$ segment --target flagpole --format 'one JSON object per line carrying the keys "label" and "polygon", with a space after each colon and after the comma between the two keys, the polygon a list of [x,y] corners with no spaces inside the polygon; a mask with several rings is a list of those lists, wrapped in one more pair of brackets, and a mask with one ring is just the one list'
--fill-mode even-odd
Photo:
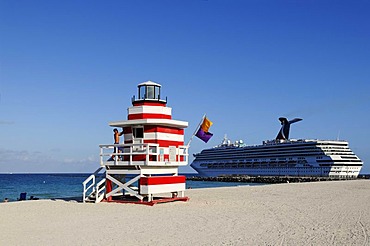
{"label": "flagpole", "polygon": [[193,134],[189,140],[188,144],[186,145],[189,149],[190,144],[192,141],[192,140],[196,134],[199,129],[199,128],[204,120],[206,116],[206,114],[204,114],[196,129]]}

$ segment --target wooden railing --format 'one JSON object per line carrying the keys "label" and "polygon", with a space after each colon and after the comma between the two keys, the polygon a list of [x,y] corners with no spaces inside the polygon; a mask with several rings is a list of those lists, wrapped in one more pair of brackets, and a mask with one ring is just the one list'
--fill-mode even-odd
{"label": "wooden railing", "polygon": [[159,144],[143,143],[137,143],[133,144],[111,144],[99,145],[100,149],[100,166],[111,165],[151,165],[156,166],[160,165],[169,166],[183,166],[188,164],[188,146],[169,147],[170,153],[163,154],[164,148],[160,147]]}
{"label": "wooden railing", "polygon": [[105,185],[105,178],[104,178],[97,183],[96,178],[98,174],[103,168],[104,167],[100,167],[83,182],[83,201],[84,203],[88,201],[97,203],[101,201],[104,197]]}

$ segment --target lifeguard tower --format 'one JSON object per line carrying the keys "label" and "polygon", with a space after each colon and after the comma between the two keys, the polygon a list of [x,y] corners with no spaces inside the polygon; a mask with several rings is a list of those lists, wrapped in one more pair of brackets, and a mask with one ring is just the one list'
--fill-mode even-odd
{"label": "lifeguard tower", "polygon": [[[188,165],[188,147],[184,145],[184,129],[188,126],[188,122],[172,119],[172,109],[167,106],[167,99],[161,99],[161,85],[150,81],[138,84],[138,96],[132,98],[132,107],[128,108],[127,120],[111,122],[108,124],[122,132],[121,142],[117,144],[108,144],[100,145],[100,168],[84,181],[83,202],[89,201],[96,202],[105,201],[142,203],[152,205],[159,202],[175,201],[178,200],[185,201],[189,199],[184,196],[185,186],[185,176],[178,176],[178,167]],[[97,182],[99,175],[102,179]]]}

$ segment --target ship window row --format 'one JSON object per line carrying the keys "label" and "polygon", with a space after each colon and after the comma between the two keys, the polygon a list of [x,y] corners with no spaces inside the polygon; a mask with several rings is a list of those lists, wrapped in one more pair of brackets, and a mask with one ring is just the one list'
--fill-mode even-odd
{"label": "ship window row", "polygon": [[[265,158],[269,156],[271,156],[271,154],[255,155],[257,154],[249,154],[233,155],[229,157],[224,157],[230,155],[215,154],[211,154],[213,155],[200,155],[198,156],[199,160],[206,159],[211,159],[209,158],[216,159],[244,159],[248,157],[249,156],[251,156],[259,158]],[[310,156],[325,155],[321,153],[309,153],[305,152],[307,153],[293,153],[295,154],[289,153],[277,153],[272,155],[283,157],[291,156],[293,155],[297,157],[300,156]],[[331,155],[339,155],[343,156],[345,154],[341,153],[331,153]],[[353,154],[352,154],[348,156],[353,156]]]}
{"label": "ship window row", "polygon": [[[200,164],[201,167],[212,166],[233,167],[237,167],[241,168],[248,167],[256,166],[261,167],[259,166],[268,167],[268,166],[275,167],[281,166],[283,167],[290,166],[292,167],[296,165],[297,163],[298,162],[292,163],[272,163],[262,162],[240,163],[230,162],[232,163],[204,163]],[[305,162],[301,162],[298,164],[302,164],[305,166],[310,166],[307,161],[303,161]]]}
{"label": "ship window row", "polygon": [[344,149],[330,148],[322,148],[323,151],[333,151],[338,152],[336,151],[341,152],[349,152],[352,150],[348,149]]}
{"label": "ship window row", "polygon": [[293,160],[293,158],[291,157],[289,158],[269,158],[271,159],[267,158],[261,159],[255,159],[257,160],[267,161],[265,160],[269,161],[278,161],[276,160],[280,161]]}
{"label": "ship window row", "polygon": [[308,162],[304,159],[298,160],[289,159],[291,160],[282,160],[276,161],[278,160],[259,159],[245,159],[247,160],[237,159],[227,160],[223,159],[222,161],[207,161],[204,163],[225,163],[230,164],[228,163],[245,164],[277,164],[296,163],[305,163]]}
{"label": "ship window row", "polygon": [[338,166],[342,166],[347,167],[351,166],[359,168],[363,166],[358,164],[353,164],[345,163],[347,164],[332,163],[328,164],[330,163],[327,163],[323,164],[318,164],[323,167]]}
{"label": "ship window row", "polygon": [[[259,160],[253,161],[249,160],[232,160],[234,161],[212,162],[205,162],[200,165],[202,166],[215,165],[236,166],[234,167],[240,166],[238,167],[251,166],[274,166],[272,167],[279,166],[292,166],[297,164],[301,164],[310,166],[307,160],[299,160],[293,161],[295,160],[287,161],[273,161]],[[353,166],[362,166],[362,161],[360,160],[344,161],[346,160],[318,160],[317,162],[321,165],[319,166],[335,165],[346,166],[344,165]]]}
{"label": "ship window row", "polygon": [[[264,152],[265,151],[284,150],[309,150],[316,149],[321,150],[321,148],[314,145],[310,146],[274,146],[273,148],[269,147],[262,147],[256,148],[250,147],[244,148],[237,148],[233,147],[229,148],[217,148],[217,151],[227,151],[232,150],[233,152],[242,151],[251,151],[256,152],[260,151]],[[213,149],[207,149],[209,150],[204,150],[210,152],[215,150]]]}
{"label": "ship window row", "polygon": [[[334,152],[310,151],[270,151],[268,152],[256,152],[250,153],[246,152],[242,153],[233,153],[233,155],[245,156],[256,155],[281,155],[290,155],[304,154],[308,154],[313,155],[311,154],[320,155],[328,154],[339,155],[354,155],[354,153],[352,152]],[[210,153],[206,155],[213,156],[220,156],[229,155],[229,153]]]}
{"label": "ship window row", "polygon": [[[332,167],[332,169],[343,169],[343,167],[339,167],[336,166]],[[347,169],[353,169],[358,170],[358,167],[347,167]]]}
{"label": "ship window row", "polygon": [[[243,164],[227,163],[223,163],[209,164],[204,163],[200,164],[201,167],[216,168],[254,168],[252,167],[258,168],[262,168],[260,167],[267,168],[280,168],[278,167],[287,168],[292,168],[296,167],[296,164],[278,164],[274,165],[262,164]],[[302,163],[304,167],[313,168],[315,168],[314,167],[306,163]]]}
{"label": "ship window row", "polygon": [[[353,152],[351,151],[342,150],[334,151],[325,151],[316,148],[316,149],[299,149],[294,150],[290,149],[286,150],[278,149],[273,150],[255,151],[243,150],[245,151],[232,151],[233,154],[254,154],[252,155],[258,154],[271,155],[277,153],[285,153],[289,154],[300,153],[332,153],[330,152],[337,153],[342,153],[353,154]],[[221,151],[221,150],[216,152],[214,151],[204,151],[201,153],[205,155],[224,154],[228,154],[231,152],[229,151]]]}
{"label": "ship window row", "polygon": [[[312,172],[321,173],[329,173],[329,170],[323,170],[323,168],[321,167],[298,167],[300,168],[294,167],[280,167],[270,168],[268,167],[263,169],[263,172],[270,170],[275,172],[278,171],[281,173],[296,173],[305,172],[314,173]],[[208,169],[216,169],[223,168],[225,167],[213,166],[208,166]],[[255,169],[259,169],[261,167],[255,167]],[[296,169],[294,170],[291,169]],[[354,170],[353,172],[355,172]]]}
{"label": "ship window row", "polygon": [[[343,167],[338,167],[335,169],[340,169],[345,171],[350,170],[358,170],[358,167],[347,167],[343,169]],[[332,169],[334,168],[336,167],[332,167]]]}
{"label": "ship window row", "polygon": [[340,149],[343,148],[341,149],[346,148],[350,148],[348,146],[344,146],[332,145],[325,145],[327,146],[322,146],[322,148],[336,148]]}
{"label": "ship window row", "polygon": [[[252,151],[256,151],[261,150],[263,151],[271,149],[303,149],[307,150],[311,148],[315,148],[319,149],[323,148],[338,149],[349,149],[348,144],[346,143],[341,144],[325,143],[309,142],[311,143],[303,143],[298,145],[292,146],[292,143],[281,144],[273,145],[266,145],[260,146],[262,145],[250,146],[246,147]],[[224,150],[232,149],[236,151],[234,146],[226,146],[224,147],[217,147],[218,150],[226,149]],[[244,147],[240,147],[241,151],[246,149]]]}
{"label": "ship window row", "polygon": [[329,154],[353,154],[353,152],[345,151],[324,151],[324,153]]}
{"label": "ship window row", "polygon": [[229,154],[231,153],[211,153],[205,154],[203,152],[200,156],[218,157],[231,156],[239,156],[243,157],[252,156],[256,156],[261,157],[259,156],[264,156],[271,157],[269,156],[285,157],[301,155],[317,155],[315,156],[322,155],[338,155],[349,156],[353,156],[355,155],[351,152],[330,152],[312,151],[310,152],[304,151],[286,152],[280,151],[273,151],[275,152],[270,152],[250,153],[246,152],[242,153],[235,153]]}
{"label": "ship window row", "polygon": [[280,150],[304,150],[317,149],[321,149],[321,148],[314,145],[310,145],[312,146],[275,146],[271,147],[267,146],[259,147],[243,147],[237,148],[233,147],[223,148],[218,148],[203,150],[206,152],[211,152],[215,150],[215,149],[218,151],[227,151],[231,150],[234,152],[241,151],[245,151],[247,150],[255,152],[257,151],[261,151]]}
{"label": "ship window row", "polygon": [[358,157],[354,156],[340,156],[344,159],[358,159]]}
{"label": "ship window row", "polygon": [[329,173],[357,173],[354,171],[332,171]]}
{"label": "ship window row", "polygon": [[[271,156],[278,155],[283,156],[302,155],[320,155],[320,154],[324,155],[324,153],[319,151],[313,152],[301,151],[303,152],[288,152],[277,151],[273,152],[257,153],[234,153],[231,155],[235,156]],[[206,156],[214,157],[221,156],[230,155],[229,153],[210,153],[205,155]]]}
{"label": "ship window row", "polygon": [[327,145],[334,146],[348,146],[348,144],[346,143],[318,143],[318,145],[322,145],[327,146]]}
{"label": "ship window row", "polygon": [[[343,170],[343,167],[333,167],[327,166],[329,167],[265,167],[263,171],[262,172],[266,170],[270,170],[274,171],[279,170],[280,173],[284,172],[288,173],[292,173],[292,169],[297,174],[299,174],[299,172],[306,172],[304,171],[310,172],[325,173],[329,173],[329,171],[330,170],[336,169],[340,169],[342,170],[332,171],[330,173],[357,173],[360,167],[352,167],[354,168],[348,167]],[[229,167],[218,166],[214,165],[216,166],[208,166],[209,169],[226,168],[234,168],[236,167],[228,166]],[[258,167],[251,168],[254,169],[259,169],[260,167],[256,166]],[[329,170],[326,169],[330,168]],[[203,166],[205,165],[200,165]]]}
{"label": "ship window row", "polygon": [[336,162],[334,163],[343,162],[358,162],[356,163],[362,162],[362,161],[358,159],[354,160],[350,159],[348,160],[317,160],[318,163],[327,162]]}
{"label": "ship window row", "polygon": [[344,148],[342,147],[347,148],[348,148],[348,145],[347,144],[343,145],[329,144],[318,144],[324,147],[329,147]]}

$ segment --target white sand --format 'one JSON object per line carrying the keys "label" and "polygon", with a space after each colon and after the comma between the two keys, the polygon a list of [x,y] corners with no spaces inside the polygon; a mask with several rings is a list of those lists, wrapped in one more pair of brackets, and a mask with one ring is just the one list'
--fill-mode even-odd
{"label": "white sand", "polygon": [[370,245],[370,180],[281,184],[262,186],[203,189],[186,191],[186,195],[190,197],[190,201],[159,204],[152,206],[110,203],[88,204],[72,202],[47,200],[0,203],[0,245]]}

